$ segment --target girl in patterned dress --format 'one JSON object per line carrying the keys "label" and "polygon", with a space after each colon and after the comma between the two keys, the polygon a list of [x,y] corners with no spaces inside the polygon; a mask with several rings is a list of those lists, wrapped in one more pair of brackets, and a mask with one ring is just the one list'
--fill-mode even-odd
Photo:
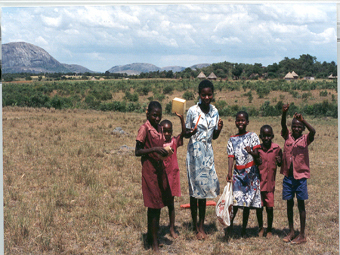
{"label": "girl in patterned dress", "polygon": [[[212,144],[212,140],[218,138],[223,126],[223,121],[219,117],[218,111],[214,106],[210,104],[213,98],[214,86],[209,80],[205,80],[200,83],[198,88],[200,101],[197,105],[190,107],[187,113],[186,124],[186,128],[190,130],[195,129],[186,138],[190,137],[187,149],[187,157],[186,162],[189,186],[190,203],[190,207],[193,224],[193,229],[196,234],[196,236],[199,240],[206,238],[206,234],[203,228],[205,218],[206,206],[206,198],[214,198],[219,194],[220,190],[219,183],[215,169],[214,162],[214,158]],[[199,222],[197,226],[197,204],[198,202],[199,214]]]}
{"label": "girl in patterned dress", "polygon": [[[238,133],[230,138],[227,145],[228,159],[228,163],[229,169],[227,179],[228,182],[233,181],[233,196],[234,200],[233,207],[233,217],[231,220],[231,224],[228,231],[231,235],[233,228],[233,222],[239,207],[243,209],[243,222],[241,235],[244,237],[249,216],[250,208],[256,208],[259,224],[259,228],[263,229],[263,224],[260,218],[261,206],[260,180],[259,171],[254,161],[259,158],[258,149],[260,146],[260,142],[258,137],[255,133],[246,131],[246,128],[249,123],[248,114],[244,111],[237,112],[235,124],[238,129]],[[234,165],[234,160],[236,164]]]}

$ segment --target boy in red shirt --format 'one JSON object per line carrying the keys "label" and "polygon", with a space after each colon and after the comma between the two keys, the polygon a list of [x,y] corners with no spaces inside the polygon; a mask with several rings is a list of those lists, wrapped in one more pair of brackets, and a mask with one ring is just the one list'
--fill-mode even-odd
{"label": "boy in red shirt", "polygon": [[[283,182],[283,200],[287,200],[287,214],[289,225],[289,232],[287,236],[283,238],[283,242],[290,242],[293,244],[299,244],[307,242],[305,231],[306,213],[304,200],[308,199],[307,185],[307,181],[310,177],[308,145],[312,143],[316,132],[314,128],[303,118],[301,114],[295,113],[292,123],[292,132],[289,132],[286,123],[286,114],[289,108],[289,103],[282,106],[282,115],[281,124],[282,130],[281,132],[282,136],[285,140],[283,156],[283,161],[281,169],[281,173],[285,176]],[[293,213],[294,199],[295,193],[297,198],[300,217],[300,234],[294,239]],[[309,132],[309,134],[302,134],[306,126]]]}
{"label": "boy in red shirt", "polygon": [[[274,204],[274,200],[275,182],[277,166],[281,166],[282,160],[282,151],[279,145],[271,141],[274,137],[272,127],[268,125],[263,125],[260,130],[260,136],[259,136],[262,141],[261,147],[258,150],[260,158],[259,159],[260,182],[261,196],[261,200],[262,206],[267,206],[266,207],[267,217],[267,238],[270,238],[272,235],[273,211]],[[259,222],[263,223],[263,207],[262,209],[257,216]],[[262,237],[264,233],[263,226],[259,231],[259,236]]]}

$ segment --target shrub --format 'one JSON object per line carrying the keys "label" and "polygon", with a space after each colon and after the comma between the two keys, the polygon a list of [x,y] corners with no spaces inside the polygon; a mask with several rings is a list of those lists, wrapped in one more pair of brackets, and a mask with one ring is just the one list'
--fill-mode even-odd
{"label": "shrub", "polygon": [[186,91],[182,96],[184,99],[189,100],[194,100],[195,98],[194,93],[190,91]]}
{"label": "shrub", "polygon": [[166,94],[171,94],[172,93],[174,89],[173,86],[167,85],[169,86],[164,87],[163,89],[163,93]]}
{"label": "shrub", "polygon": [[320,97],[325,97],[329,94],[328,93],[325,89],[325,91],[320,91]]}

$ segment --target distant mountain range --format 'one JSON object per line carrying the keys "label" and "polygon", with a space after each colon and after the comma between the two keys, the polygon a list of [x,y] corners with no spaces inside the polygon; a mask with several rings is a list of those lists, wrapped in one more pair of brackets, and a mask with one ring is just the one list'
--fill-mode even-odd
{"label": "distant mountain range", "polygon": [[[52,73],[56,72],[67,73],[71,72],[74,73],[86,73],[84,72],[94,73],[95,72],[83,66],[72,64],[63,64],[58,61],[42,48],[29,43],[21,42],[13,42],[2,45],[2,73],[19,73],[23,72],[30,73],[45,73],[43,72]],[[114,66],[108,70],[111,73],[126,73],[129,75],[137,75],[142,72],[167,71],[179,72],[183,71],[186,67],[176,66],[170,66],[161,68],[149,63],[135,63],[127,65]],[[198,64],[190,67],[192,69],[201,68],[211,65],[209,64]]]}

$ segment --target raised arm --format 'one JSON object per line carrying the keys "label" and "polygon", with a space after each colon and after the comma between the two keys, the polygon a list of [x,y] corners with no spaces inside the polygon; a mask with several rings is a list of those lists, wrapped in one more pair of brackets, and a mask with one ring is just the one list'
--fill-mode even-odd
{"label": "raised arm", "polygon": [[283,137],[285,137],[288,133],[288,129],[286,123],[286,115],[289,108],[289,104],[288,103],[284,105],[283,104],[282,111],[281,125],[282,129],[281,132]]}
{"label": "raised arm", "polygon": [[213,138],[214,140],[218,138],[223,127],[223,122],[220,118],[219,120],[218,123],[218,127],[217,131],[216,128],[213,133]]}
{"label": "raised arm", "polygon": [[175,113],[180,119],[181,123],[182,131],[180,135],[182,136],[180,137],[184,137],[186,134],[186,129],[183,115],[179,114],[176,112]]}
{"label": "raised arm", "polygon": [[294,118],[303,123],[307,128],[309,132],[308,139],[309,137],[309,142],[313,142],[314,140],[314,138],[316,131],[303,117],[301,114],[295,113],[294,116]]}

